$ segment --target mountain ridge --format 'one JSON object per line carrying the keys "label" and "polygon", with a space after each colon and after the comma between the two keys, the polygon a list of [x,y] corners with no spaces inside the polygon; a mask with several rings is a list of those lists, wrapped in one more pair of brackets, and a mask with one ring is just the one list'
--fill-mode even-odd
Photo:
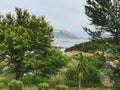
{"label": "mountain ridge", "polygon": [[55,30],[57,29],[53,30],[53,34],[55,38],[61,38],[74,39],[79,39],[81,38],[72,33],[66,30]]}

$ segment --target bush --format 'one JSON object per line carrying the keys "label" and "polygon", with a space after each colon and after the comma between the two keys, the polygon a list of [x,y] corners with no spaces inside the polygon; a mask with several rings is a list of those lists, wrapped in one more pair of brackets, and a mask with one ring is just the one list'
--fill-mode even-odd
{"label": "bush", "polygon": [[67,71],[65,75],[66,75],[66,80],[67,78],[66,83],[69,87],[77,87],[78,85],[78,74],[76,72],[76,66],[75,68],[76,65],[72,66],[67,70]]}
{"label": "bush", "polygon": [[66,72],[59,72],[58,74],[51,76],[50,80],[49,81],[50,87],[54,87],[59,84],[65,84],[66,82],[66,78],[64,74]]}
{"label": "bush", "polygon": [[1,82],[0,85],[0,90],[3,90],[5,86],[4,83]]}
{"label": "bush", "polygon": [[90,73],[84,76],[83,80],[82,81],[82,86],[85,87],[97,87],[102,86],[102,84],[100,78],[99,72],[97,68],[96,70],[96,68],[91,66],[89,69],[89,71]]}
{"label": "bush", "polygon": [[60,84],[56,86],[56,89],[59,90],[68,90],[68,86],[61,84]]}
{"label": "bush", "polygon": [[[4,88],[6,88],[8,85],[9,80],[3,79],[1,79],[0,82],[0,88],[2,88],[4,84]],[[1,90],[2,89],[0,89],[0,90]]]}
{"label": "bush", "polygon": [[44,82],[48,82],[48,78],[37,76],[31,76],[27,75],[19,79],[23,82],[24,85],[29,86],[34,85],[38,85],[40,83]]}
{"label": "bush", "polygon": [[39,84],[38,85],[38,90],[48,90],[49,86],[49,84],[47,83],[41,83]]}
{"label": "bush", "polygon": [[7,85],[9,86],[9,90],[22,90],[23,84],[23,82],[21,81],[15,80],[11,80],[11,82]]}
{"label": "bush", "polygon": [[74,80],[67,80],[66,84],[70,87],[77,87],[78,85],[78,81],[75,82]]}
{"label": "bush", "polygon": [[11,81],[9,77],[9,79],[5,77],[5,79],[1,79],[0,82],[1,83],[3,83],[5,88],[7,87],[9,82]]}

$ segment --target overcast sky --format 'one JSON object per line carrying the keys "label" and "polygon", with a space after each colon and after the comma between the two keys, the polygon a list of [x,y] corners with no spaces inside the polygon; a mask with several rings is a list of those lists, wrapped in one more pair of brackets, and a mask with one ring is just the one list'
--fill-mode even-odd
{"label": "overcast sky", "polygon": [[85,14],[84,6],[86,2],[86,0],[1,0],[0,5],[0,11],[3,15],[4,14],[8,12],[14,12],[14,9],[16,6],[24,9],[28,9],[29,12],[33,14],[37,14],[35,15],[39,16],[43,15],[46,16],[46,20],[50,22],[50,23],[55,29],[66,30],[67,30],[73,33],[79,35],[77,36],[87,37],[87,34],[83,31],[82,26],[86,26],[90,24],[88,20],[88,18]]}

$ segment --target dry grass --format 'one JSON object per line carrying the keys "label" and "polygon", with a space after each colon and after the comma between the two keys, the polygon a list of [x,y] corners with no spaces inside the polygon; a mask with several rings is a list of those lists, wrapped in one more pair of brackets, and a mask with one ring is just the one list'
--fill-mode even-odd
{"label": "dry grass", "polygon": [[37,87],[33,86],[34,87],[24,87],[23,90],[37,90]]}

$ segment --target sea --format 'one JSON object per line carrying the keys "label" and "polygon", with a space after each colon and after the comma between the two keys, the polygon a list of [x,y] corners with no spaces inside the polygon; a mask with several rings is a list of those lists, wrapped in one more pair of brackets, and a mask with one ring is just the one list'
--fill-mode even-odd
{"label": "sea", "polygon": [[60,38],[54,38],[52,45],[56,47],[62,48],[60,49],[63,51],[67,48],[74,46],[76,44],[78,44],[89,41],[89,40],[84,38],[80,39],[74,39]]}

